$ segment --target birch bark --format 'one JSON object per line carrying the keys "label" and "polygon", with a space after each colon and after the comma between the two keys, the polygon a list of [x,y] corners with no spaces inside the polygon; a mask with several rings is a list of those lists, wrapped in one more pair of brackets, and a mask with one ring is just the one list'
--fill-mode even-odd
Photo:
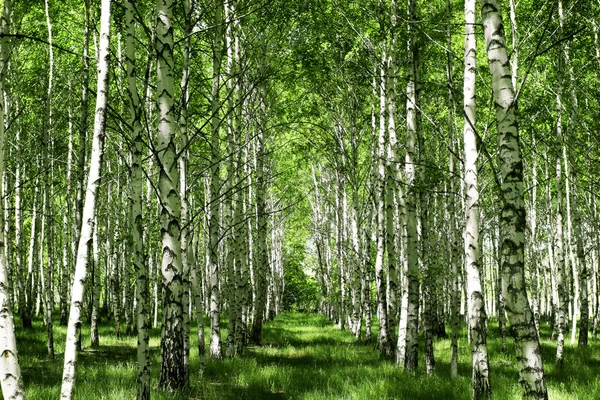
{"label": "birch bark", "polygon": [[212,47],[213,57],[212,61],[211,124],[211,156],[210,179],[210,203],[207,216],[209,227],[208,259],[209,263],[208,267],[210,283],[210,315],[211,319],[210,354],[211,358],[222,358],[222,348],[220,336],[220,305],[221,301],[220,282],[220,273],[218,252],[219,240],[220,184],[220,122],[219,111],[221,106],[220,95],[220,77],[223,43],[223,18],[224,4],[223,0],[219,0],[214,10],[214,35]]}
{"label": "birch bark", "polygon": [[522,161],[516,112],[515,94],[511,79],[510,64],[506,49],[503,24],[498,0],[484,0],[482,8],[485,42],[492,81],[493,96],[496,108],[496,118],[499,141],[499,158],[501,181],[502,208],[500,216],[501,243],[502,291],[506,301],[506,308],[512,328],[523,396],[530,399],[548,399],[545,381],[541,350],[531,310],[526,293],[524,270],[524,242],[525,218]]}
{"label": "birch bark", "polygon": [[101,7],[100,51],[99,56],[97,94],[92,147],[85,199],[83,208],[82,219],[85,223],[81,227],[75,269],[66,339],[63,375],[61,393],[61,399],[68,400],[73,399],[76,373],[77,351],[77,331],[82,323],[80,319],[83,303],[84,290],[87,274],[89,247],[92,240],[98,188],[100,182],[102,161],[104,149],[108,87],[108,74],[110,54],[110,0],[102,0]]}
{"label": "birch bark", "polygon": [[417,38],[417,0],[408,0],[408,42],[409,62],[407,70],[407,87],[406,91],[407,103],[407,128],[405,166],[406,192],[405,196],[406,210],[404,240],[406,249],[404,273],[405,277],[402,302],[401,317],[399,328],[397,358],[396,363],[403,366],[408,371],[416,370],[418,363],[418,332],[419,296],[419,279],[417,221],[417,212],[416,208],[417,198],[416,175],[416,145],[419,135],[419,113],[419,56]]}
{"label": "birch bark", "polygon": [[141,120],[142,110],[136,81],[137,77],[135,43],[135,30],[136,26],[133,0],[127,0],[125,4],[125,16],[127,28],[126,49],[127,91],[132,132],[132,145],[130,149],[131,167],[131,199],[130,197],[134,269],[136,273],[136,298],[137,308],[136,312],[137,342],[137,381],[136,400],[150,400],[149,323],[149,315],[150,311],[149,296],[148,268],[144,248],[144,232],[142,210],[142,197],[144,178],[142,169],[143,131]]}
{"label": "birch bark", "polygon": [[[4,229],[0,229],[0,351],[2,355],[0,359],[0,383],[4,400],[19,400],[25,398],[23,383],[19,366],[12,309],[8,287],[8,271],[4,248],[5,244]],[[8,47],[8,40],[5,36],[0,41],[0,180],[4,178],[5,124],[5,107],[4,96]],[[2,32],[8,34],[12,5],[10,0],[5,0],[1,18]],[[5,213],[0,211],[0,226],[4,225]]]}
{"label": "birch bark", "polygon": [[486,399],[491,397],[491,385],[489,373],[489,364],[486,338],[487,318],[481,282],[479,240],[480,227],[479,220],[480,209],[479,205],[478,172],[477,162],[478,156],[478,146],[475,134],[476,124],[476,45],[475,24],[476,4],[475,0],[465,0],[465,24],[466,34],[465,38],[464,97],[464,158],[465,226],[465,239],[464,243],[465,259],[465,267],[467,278],[469,324],[472,358],[472,381],[473,399]]}
{"label": "birch bark", "polygon": [[181,234],[181,200],[178,189],[179,175],[174,136],[175,132],[174,89],[173,30],[171,21],[173,17],[173,0],[158,0],[157,9],[156,43],[157,53],[157,99],[159,114],[156,149],[159,172],[158,187],[161,207],[160,211],[162,246],[162,260],[161,265],[163,281],[163,313],[160,350],[162,357],[159,386],[172,391],[181,389],[187,385],[188,379],[184,362],[184,343],[182,298],[183,294],[183,270],[180,238]]}

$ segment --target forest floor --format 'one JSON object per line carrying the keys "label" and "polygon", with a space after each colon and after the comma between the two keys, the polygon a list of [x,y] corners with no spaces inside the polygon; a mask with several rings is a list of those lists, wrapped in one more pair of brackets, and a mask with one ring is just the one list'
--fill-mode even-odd
{"label": "forest floor", "polygon": [[[422,358],[417,374],[404,373],[391,361],[381,359],[375,345],[356,342],[349,332],[339,330],[324,317],[314,314],[284,313],[263,327],[263,346],[246,348],[244,357],[224,360],[207,360],[206,371],[203,377],[198,376],[199,360],[195,343],[192,338],[191,372],[189,389],[177,394],[163,392],[157,389],[160,360],[159,347],[160,330],[151,331],[152,399],[367,399],[471,399],[471,382],[470,353],[463,328],[459,344],[459,377],[454,381],[450,381],[450,339],[435,340],[436,373],[432,377],[426,376]],[[78,359],[76,400],[113,399],[135,399],[136,359],[136,337],[115,338],[112,325],[103,324],[100,333],[101,347],[93,351],[89,346],[89,327],[83,331],[83,349]],[[551,399],[600,399],[600,382],[597,378],[600,367],[600,341],[592,340],[587,349],[567,346],[565,366],[559,371],[554,366],[555,344],[549,340],[548,325],[542,325],[542,346],[548,385]],[[17,344],[28,399],[59,399],[66,328],[55,326],[56,360],[47,360],[45,328],[37,320],[32,330],[17,329]],[[495,324],[491,323],[488,341],[493,392],[496,399],[520,399],[517,370],[510,338],[507,354],[502,353],[499,332]]]}

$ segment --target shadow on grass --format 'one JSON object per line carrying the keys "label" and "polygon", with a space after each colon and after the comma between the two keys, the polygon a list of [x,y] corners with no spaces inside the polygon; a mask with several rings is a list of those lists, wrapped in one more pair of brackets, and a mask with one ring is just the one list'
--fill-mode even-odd
{"label": "shadow on grass", "polygon": [[[167,393],[156,389],[160,370],[160,351],[157,345],[160,329],[152,330],[153,344],[151,350],[153,399],[340,399],[471,399],[471,355],[465,332],[462,328],[459,341],[458,378],[450,381],[450,339],[435,340],[436,374],[428,377],[424,370],[422,336],[420,342],[418,371],[413,374],[403,372],[390,361],[380,357],[375,345],[356,341],[349,332],[339,330],[326,318],[318,315],[285,313],[265,324],[263,331],[263,345],[246,348],[244,357],[222,360],[208,360],[203,378],[198,375],[199,363],[195,341],[195,330],[191,331],[190,386],[180,393]],[[113,336],[114,328],[108,322],[100,327],[101,345],[99,349],[89,349],[89,327],[83,330],[84,348],[79,355],[77,399],[127,399],[135,397],[136,361],[136,336],[129,336],[118,339]],[[600,341],[590,341],[589,348],[565,347],[566,363],[560,370],[553,363],[557,346],[550,338],[549,328],[544,324],[541,329],[542,339],[541,349],[545,364],[547,382],[554,398],[594,399],[595,393],[600,392],[600,383],[596,382],[597,371],[600,367]],[[65,332],[63,327],[55,327],[57,354],[56,360],[48,360],[44,328],[38,321],[32,330],[17,329],[18,340],[23,377],[31,398],[56,398],[61,383]],[[488,342],[492,387],[495,397],[503,399],[519,399],[520,394],[514,348],[511,337],[507,339],[507,353],[501,351],[500,331],[495,323],[490,323]],[[373,323],[373,337],[377,338],[377,324]],[[226,337],[226,323],[221,334]],[[208,320],[206,337],[208,341]]]}

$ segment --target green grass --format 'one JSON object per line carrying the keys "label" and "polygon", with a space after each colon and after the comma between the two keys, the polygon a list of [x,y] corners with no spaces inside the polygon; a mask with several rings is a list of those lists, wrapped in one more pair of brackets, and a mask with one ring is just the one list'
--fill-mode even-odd
{"label": "green grass", "polygon": [[[192,347],[190,385],[184,392],[173,394],[158,390],[157,385],[160,365],[159,342],[160,330],[153,330],[151,343],[153,399],[407,399],[411,400],[432,399],[470,399],[470,353],[463,328],[459,344],[459,377],[454,381],[450,380],[449,364],[450,356],[450,339],[435,341],[436,373],[432,378],[425,375],[423,356],[421,351],[420,368],[416,374],[406,373],[395,367],[392,361],[381,359],[373,344],[357,343],[349,333],[340,331],[320,315],[285,313],[265,325],[263,332],[263,346],[246,348],[244,357],[224,360],[208,360],[204,377],[198,375],[199,362],[194,341]],[[135,350],[136,337],[115,338],[112,325],[104,324],[100,329],[101,347],[96,350],[89,349],[89,328],[83,328],[83,350],[80,354],[77,372],[76,399],[135,399]],[[600,380],[596,379],[600,363],[600,342],[592,341],[587,349],[566,347],[566,365],[559,371],[554,366],[555,344],[550,341],[548,327],[544,325],[542,331],[542,349],[545,362],[547,381],[551,399],[600,399]],[[59,397],[65,336],[65,328],[55,326],[56,360],[47,360],[45,330],[37,320],[33,330],[16,329],[20,360],[27,393],[29,399],[55,399]],[[500,351],[499,333],[496,325],[491,324],[488,340],[493,391],[496,399],[519,399],[518,374],[514,359],[514,350],[510,344],[506,355]]]}

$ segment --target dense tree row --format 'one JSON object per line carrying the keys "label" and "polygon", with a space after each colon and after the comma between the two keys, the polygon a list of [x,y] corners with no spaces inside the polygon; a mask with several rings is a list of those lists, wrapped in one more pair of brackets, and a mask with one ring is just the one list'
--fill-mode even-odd
{"label": "dense tree row", "polygon": [[[42,317],[47,331],[48,357],[54,358],[53,317],[68,327],[61,398],[74,397],[81,324],[91,324],[91,346],[103,345],[97,330],[101,316],[112,320],[115,336],[138,334],[138,399],[150,399],[149,329],[161,325],[160,388],[177,391],[204,369],[205,353],[214,358],[241,356],[247,343],[261,344],[263,324],[284,309],[319,310],[360,340],[371,341],[377,319],[377,345],[381,354],[409,372],[419,368],[419,332],[424,332],[426,374],[435,373],[434,339],[450,332],[452,347],[451,377],[458,376],[458,330],[466,321],[472,350],[473,398],[490,398],[492,391],[486,341],[488,316],[498,319],[505,349],[507,331],[513,336],[524,398],[547,399],[539,339],[540,324],[551,323],[557,346],[556,365],[569,362],[565,337],[585,347],[590,332],[596,336],[600,306],[596,193],[598,166],[595,133],[600,52],[596,16],[600,3],[556,0],[540,6],[531,1],[468,0],[427,3],[415,0],[324,1],[164,0],[156,1],[14,2],[3,0],[0,39],[0,181],[3,202],[0,235],[0,342],[3,397],[24,398],[14,334],[13,312],[20,317],[18,329],[30,329],[34,318]],[[190,352],[198,350],[201,371],[190,371]],[[204,315],[210,323],[210,338],[204,338]],[[197,324],[198,338],[190,337],[192,323]],[[227,319],[227,335],[222,334],[222,317]]]}

